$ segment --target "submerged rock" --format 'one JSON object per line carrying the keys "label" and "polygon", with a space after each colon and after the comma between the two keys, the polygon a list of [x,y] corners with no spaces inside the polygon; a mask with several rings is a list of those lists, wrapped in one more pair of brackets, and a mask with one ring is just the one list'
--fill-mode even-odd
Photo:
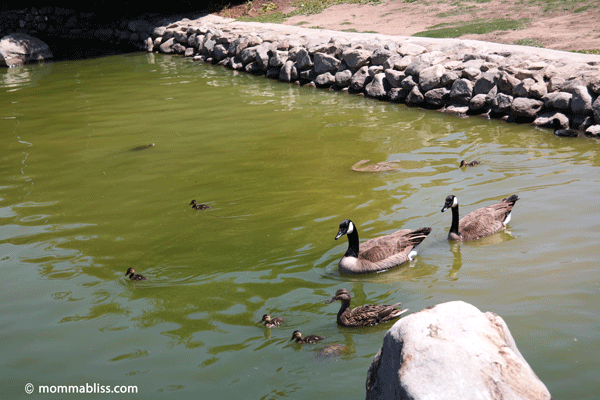
{"label": "submerged rock", "polygon": [[374,358],[368,372],[366,386],[366,399],[427,399],[462,400],[466,399],[541,400],[551,400],[550,393],[533,371],[520,353],[505,322],[497,315],[491,312],[483,313],[470,304],[460,301],[455,301],[437,305],[406,317],[395,323],[385,336],[383,346]]}

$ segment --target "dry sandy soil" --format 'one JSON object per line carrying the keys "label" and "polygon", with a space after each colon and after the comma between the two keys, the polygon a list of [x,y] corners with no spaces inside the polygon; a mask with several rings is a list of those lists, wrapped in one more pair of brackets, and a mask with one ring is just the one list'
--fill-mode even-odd
{"label": "dry sandy soil", "polygon": [[[284,24],[316,28],[362,32],[373,32],[391,35],[409,36],[442,23],[458,23],[479,20],[527,18],[531,20],[524,29],[492,32],[485,34],[467,34],[459,37],[509,44],[531,44],[551,49],[568,50],[600,50],[600,1],[594,0],[582,1],[571,7],[574,10],[586,5],[592,5],[587,10],[579,12],[565,11],[558,7],[551,11],[544,11],[545,1],[493,0],[487,2],[465,1],[420,0],[413,2],[405,2],[401,0],[386,0],[377,5],[342,4],[329,7],[319,14],[293,16],[285,19]],[[265,14],[264,9],[271,9],[266,13],[279,12],[286,14],[294,10],[293,0],[255,0],[239,6],[226,8],[217,14],[225,17],[254,16]],[[569,5],[574,4],[566,1],[560,4]]]}

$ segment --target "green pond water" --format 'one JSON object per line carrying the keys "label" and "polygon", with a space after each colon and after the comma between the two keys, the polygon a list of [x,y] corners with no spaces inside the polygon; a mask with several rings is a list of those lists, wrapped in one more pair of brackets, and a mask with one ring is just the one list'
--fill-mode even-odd
{"label": "green pond water", "polygon": [[[462,118],[340,93],[294,86],[176,57],[134,54],[81,61],[29,66],[0,71],[0,368],[2,372],[2,398],[64,398],[68,395],[38,394],[39,385],[135,385],[138,394],[87,394],[85,398],[157,398],[265,399],[364,398],[367,370],[391,324],[363,329],[339,328],[334,321],[340,303],[324,304],[342,286],[352,291],[353,305],[401,302],[413,312],[445,301],[462,300],[504,317],[524,357],[556,399],[598,399],[600,392],[600,141],[589,138],[557,138],[548,130],[473,117]],[[336,265],[348,246],[346,238],[334,241],[340,221],[352,218],[363,240],[404,228],[433,227],[414,262],[384,273],[362,276],[339,275]],[[462,215],[515,193],[519,196],[508,231],[474,242],[453,245],[445,239],[452,215],[440,212],[447,194],[459,197]],[[351,166],[362,159],[402,162],[397,171],[370,173],[353,172]],[[289,341],[294,330],[327,337],[317,345],[298,345]],[[283,327],[268,329],[257,323],[266,312],[287,319]],[[129,266],[149,279],[133,283],[123,276]],[[479,167],[458,169],[462,159],[483,161]],[[193,198],[212,207],[198,212],[188,206]],[[343,351],[331,355],[324,347],[343,344]],[[129,150],[152,142],[156,146],[140,151]],[[34,395],[24,391],[27,383],[34,384]]]}

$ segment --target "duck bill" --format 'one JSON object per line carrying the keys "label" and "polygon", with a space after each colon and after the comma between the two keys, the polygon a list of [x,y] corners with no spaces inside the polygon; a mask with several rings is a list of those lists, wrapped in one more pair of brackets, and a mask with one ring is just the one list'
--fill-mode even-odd
{"label": "duck bill", "polygon": [[450,208],[451,207],[447,205],[443,205],[445,206],[441,209],[441,212],[445,212],[446,210]]}
{"label": "duck bill", "polygon": [[336,236],[335,235],[335,240],[339,239],[342,235],[343,236],[346,232],[340,229]]}
{"label": "duck bill", "polygon": [[329,304],[335,301],[336,301],[336,297],[335,296],[325,302],[325,304]]}

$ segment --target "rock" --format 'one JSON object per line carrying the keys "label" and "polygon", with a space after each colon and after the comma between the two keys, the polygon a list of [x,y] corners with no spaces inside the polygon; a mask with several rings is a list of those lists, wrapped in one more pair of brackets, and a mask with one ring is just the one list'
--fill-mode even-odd
{"label": "rock", "polygon": [[571,104],[572,94],[565,92],[552,92],[554,93],[549,93],[543,96],[542,100],[544,101],[546,107],[552,109],[567,111],[570,109]]}
{"label": "rock", "polygon": [[513,100],[511,104],[510,109],[511,114],[515,116],[522,117],[534,118],[537,114],[542,108],[545,103],[539,100],[522,97],[518,97]]}
{"label": "rock", "polygon": [[405,101],[407,96],[408,96],[409,91],[406,90],[401,88],[391,88],[388,93],[388,98],[393,102],[403,102]]}
{"label": "rock", "polygon": [[256,55],[255,60],[257,64],[257,65],[261,71],[265,71],[268,69],[269,63],[269,56],[268,47],[264,44],[260,45],[256,48]]}
{"label": "rock", "polygon": [[311,68],[313,65],[313,63],[307,50],[303,48],[300,48],[296,53],[296,58],[295,56],[296,63],[295,65],[297,70],[300,71]]}
{"label": "rock", "polygon": [[423,54],[413,59],[413,60],[405,69],[406,74],[409,74],[415,76],[419,76],[420,72],[428,68],[432,65],[429,54]]}
{"label": "rock", "polygon": [[598,97],[594,102],[592,105],[593,114],[595,123],[598,124],[600,124],[600,97]]}
{"label": "rock", "polygon": [[470,304],[460,301],[455,301],[437,305],[403,318],[393,325],[384,338],[382,347],[374,358],[367,374],[366,400],[385,399],[434,399],[457,400],[470,399],[493,400],[497,399],[512,400],[551,400],[550,393],[521,355],[509,330],[502,318],[491,312],[483,313]]}
{"label": "rock", "polygon": [[514,95],[514,89],[520,82],[520,80],[511,75],[504,71],[502,71],[499,78],[498,83],[498,90],[503,93],[510,95]]}
{"label": "rock", "polygon": [[228,56],[228,49],[222,44],[218,44],[214,47],[213,52],[213,57],[216,61],[220,61],[224,59]]}
{"label": "rock", "polygon": [[398,88],[400,87],[402,81],[406,76],[403,72],[393,69],[386,69],[384,73],[385,73],[386,78],[391,87]]}
{"label": "rock", "polygon": [[325,72],[317,76],[314,81],[317,87],[329,87],[333,85],[336,81],[334,75],[329,72]]}
{"label": "rock", "polygon": [[400,71],[404,71],[407,67],[409,65],[412,63],[413,59],[411,56],[407,55],[394,62],[393,68]]}
{"label": "rock", "polygon": [[507,113],[510,109],[511,105],[513,101],[513,97],[509,95],[502,93],[497,93],[494,97],[490,97],[488,92],[488,99],[490,103],[493,112],[502,114]]}
{"label": "rock", "polygon": [[500,71],[496,70],[490,70],[485,72],[477,79],[473,88],[473,95],[482,94],[487,94],[493,87],[497,85],[500,79],[501,75]]}
{"label": "rock", "polygon": [[378,65],[383,66],[384,62],[393,54],[390,50],[382,48],[377,48],[372,54],[370,58],[371,60],[371,64],[374,65]]}
{"label": "rock", "polygon": [[160,44],[159,49],[161,53],[169,54],[173,52],[172,48],[175,42],[175,40],[172,36],[171,38],[165,41]]}
{"label": "rock", "polygon": [[593,136],[600,136],[600,125],[594,125],[589,127],[585,130],[586,135],[587,134]]}
{"label": "rock", "polygon": [[21,65],[32,62],[40,62],[52,59],[53,55],[49,47],[46,43],[39,39],[24,33],[12,33],[0,39],[0,66],[7,66],[9,67]]}
{"label": "rock", "polygon": [[294,65],[294,61],[290,60],[289,60],[284,63],[284,64],[280,70],[279,76],[279,80],[286,82],[290,82],[296,80],[297,78],[297,71]]}
{"label": "rock", "polygon": [[352,72],[349,70],[345,70],[343,71],[337,72],[335,75],[335,82],[336,86],[341,87],[347,87],[350,85],[352,77]]}
{"label": "rock", "polygon": [[424,101],[424,97],[422,93],[420,91],[417,85],[415,85],[410,91],[407,96],[406,100],[406,104],[409,105],[413,106],[417,106],[423,103]]}
{"label": "rock", "polygon": [[398,53],[404,56],[414,56],[419,55],[426,52],[427,50],[426,48],[417,44],[407,43],[405,42],[400,45],[398,49]]}
{"label": "rock", "polygon": [[365,92],[367,96],[381,99],[387,96],[387,92],[390,88],[385,77],[385,73],[380,73],[375,75],[370,83],[365,86]]}
{"label": "rock", "polygon": [[571,102],[571,109],[574,114],[589,115],[593,113],[592,106],[592,98],[586,86],[580,85],[582,86],[576,86],[571,89],[571,92],[573,96]]}
{"label": "rock", "polygon": [[472,96],[473,92],[473,84],[467,79],[463,78],[455,81],[452,86],[450,94],[450,99],[460,104],[468,104]]}
{"label": "rock", "polygon": [[371,53],[365,50],[359,49],[348,49],[342,53],[342,60],[351,68],[359,69],[368,64]]}
{"label": "rock", "polygon": [[369,82],[371,78],[369,77],[368,70],[368,66],[363,66],[352,76],[350,85],[350,89],[357,92],[364,90],[365,86]]}
{"label": "rock", "polygon": [[442,107],[446,103],[448,98],[449,98],[450,90],[446,88],[435,88],[437,89],[432,89],[426,92],[424,96],[426,102],[430,105],[437,107]]}
{"label": "rock", "polygon": [[275,50],[271,52],[271,56],[269,59],[269,65],[272,67],[282,67],[284,63],[288,60],[288,51],[285,51]]}
{"label": "rock", "polygon": [[423,69],[419,74],[419,84],[423,92],[427,92],[440,86],[441,79],[446,70],[442,65],[437,64],[428,68]]}
{"label": "rock", "polygon": [[401,81],[400,86],[400,87],[410,92],[414,86],[418,86],[417,85],[412,76],[410,75],[408,75]]}
{"label": "rock", "polygon": [[469,110],[473,111],[475,112],[480,111],[485,109],[487,104],[487,98],[486,94],[478,94],[474,96],[470,99],[469,106]]}
{"label": "rock", "polygon": [[314,69],[317,74],[323,74],[321,73],[336,71],[340,65],[340,60],[330,55],[323,53],[314,53]]}

